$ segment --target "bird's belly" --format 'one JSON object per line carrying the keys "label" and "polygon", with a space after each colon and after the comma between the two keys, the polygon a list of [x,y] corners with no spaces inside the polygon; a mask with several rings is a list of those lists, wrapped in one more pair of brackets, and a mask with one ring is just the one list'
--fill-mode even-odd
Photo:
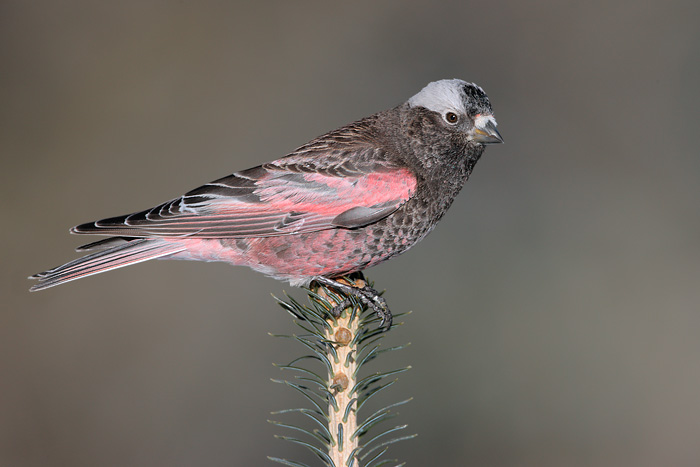
{"label": "bird's belly", "polygon": [[173,256],[174,259],[185,259],[228,262],[235,265],[243,265],[265,274],[281,280],[288,280],[295,285],[305,284],[314,276],[336,277],[373,266],[404,252],[425,236],[430,229],[425,225],[402,222],[395,218],[385,220],[364,228],[354,229],[331,229],[301,234],[266,237],[227,239],[188,239],[189,244],[186,252]]}

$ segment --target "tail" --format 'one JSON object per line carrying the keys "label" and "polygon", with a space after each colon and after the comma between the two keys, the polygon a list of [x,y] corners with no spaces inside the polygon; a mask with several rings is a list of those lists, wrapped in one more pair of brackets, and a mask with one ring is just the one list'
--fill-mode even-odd
{"label": "tail", "polygon": [[39,280],[37,284],[30,288],[30,291],[38,291],[88,276],[153,259],[168,256],[184,250],[184,246],[175,242],[170,242],[158,239],[129,238],[111,238],[103,240],[78,248],[78,251],[100,248],[101,250],[77,259],[58,267],[33,275],[28,278]]}

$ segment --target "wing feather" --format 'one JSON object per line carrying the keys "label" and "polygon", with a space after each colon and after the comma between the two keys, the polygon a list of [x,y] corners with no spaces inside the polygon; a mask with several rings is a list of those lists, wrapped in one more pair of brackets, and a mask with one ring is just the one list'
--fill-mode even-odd
{"label": "wing feather", "polygon": [[75,233],[114,235],[128,237],[173,237],[228,238],[272,236],[301,233],[333,228],[355,228],[375,222],[391,214],[413,195],[416,185],[416,177],[409,169],[391,164],[383,151],[377,145],[369,144],[365,137],[351,138],[362,133],[357,123],[317,139],[282,159],[230,175],[190,191],[182,196],[147,210],[127,215],[109,218],[77,226],[71,230]]}

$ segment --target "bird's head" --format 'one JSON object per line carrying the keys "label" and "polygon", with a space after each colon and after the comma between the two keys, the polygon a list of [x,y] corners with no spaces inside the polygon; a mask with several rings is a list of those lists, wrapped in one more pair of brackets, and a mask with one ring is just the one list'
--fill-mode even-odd
{"label": "bird's head", "polygon": [[432,82],[407,101],[410,108],[424,108],[428,111],[436,113],[434,121],[452,133],[458,133],[469,142],[482,144],[503,143],[503,139],[497,130],[497,124],[488,98],[483,89],[476,84],[457,79],[451,79]]}

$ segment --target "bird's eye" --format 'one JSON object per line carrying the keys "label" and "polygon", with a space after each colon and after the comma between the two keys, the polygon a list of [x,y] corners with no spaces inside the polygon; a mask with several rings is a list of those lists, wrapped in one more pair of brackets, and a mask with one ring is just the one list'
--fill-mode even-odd
{"label": "bird's eye", "polygon": [[459,119],[458,115],[452,112],[447,112],[444,117],[447,122],[452,124],[457,123],[457,122]]}

